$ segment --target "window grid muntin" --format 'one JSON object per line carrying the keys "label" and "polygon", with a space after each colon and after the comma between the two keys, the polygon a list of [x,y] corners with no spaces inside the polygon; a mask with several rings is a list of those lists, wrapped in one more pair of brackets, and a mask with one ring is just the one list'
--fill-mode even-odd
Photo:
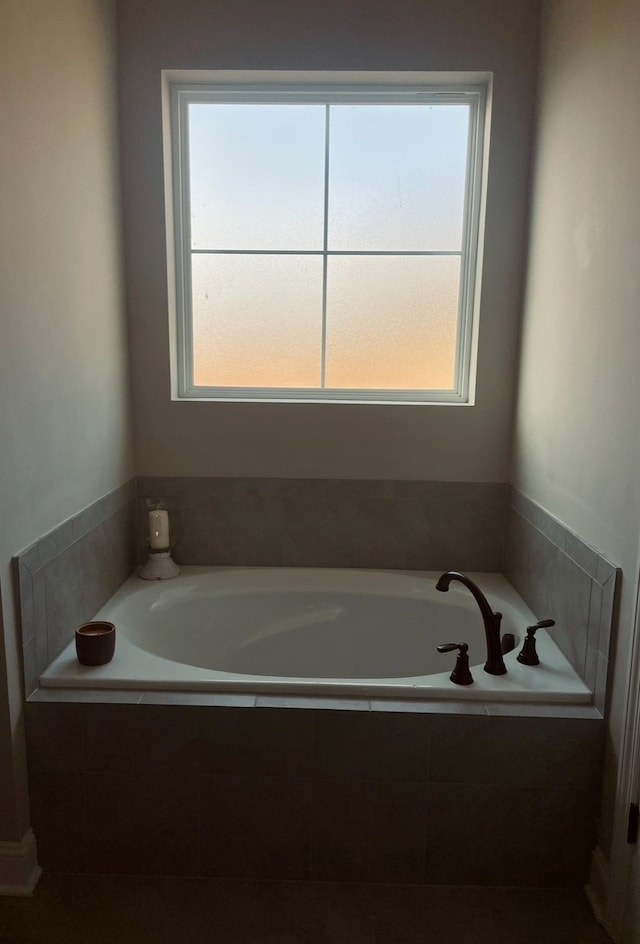
{"label": "window grid muntin", "polygon": [[327,302],[328,280],[328,262],[327,258],[329,218],[329,161],[330,151],[331,115],[330,104],[325,104],[325,142],[324,165],[324,194],[323,217],[323,265],[322,288],[322,313],[321,336],[321,350],[320,389],[325,391],[326,387],[327,332]]}
{"label": "window grid muntin", "polygon": [[[443,86],[426,90],[421,86],[384,88],[315,86],[293,90],[288,86],[218,86],[177,84],[171,86],[174,204],[177,221],[175,244],[176,255],[177,309],[178,391],[179,397],[235,401],[339,402],[464,403],[468,400],[472,337],[472,320],[477,276],[482,170],[482,149],[486,88],[483,84],[450,88]],[[328,133],[325,139],[324,251],[272,250],[192,250],[191,245],[189,132],[188,110],[191,103],[234,103],[323,103],[328,116],[330,104],[461,104],[469,106],[469,121],[461,251],[331,251],[327,250],[328,202]],[[191,255],[196,253],[218,253],[323,255],[322,380],[324,384],[326,361],[326,269],[329,256],[418,256],[441,255],[461,257],[456,344],[455,382],[452,390],[410,390],[313,388],[203,387],[194,385],[191,277]]]}

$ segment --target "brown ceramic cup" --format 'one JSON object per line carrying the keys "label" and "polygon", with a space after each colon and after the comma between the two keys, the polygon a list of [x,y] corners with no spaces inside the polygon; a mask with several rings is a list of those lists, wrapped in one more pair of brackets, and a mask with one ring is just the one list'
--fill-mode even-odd
{"label": "brown ceramic cup", "polygon": [[95,621],[82,624],[76,631],[75,637],[77,657],[79,662],[84,665],[94,666],[106,664],[112,659],[115,649],[115,624],[105,621]]}

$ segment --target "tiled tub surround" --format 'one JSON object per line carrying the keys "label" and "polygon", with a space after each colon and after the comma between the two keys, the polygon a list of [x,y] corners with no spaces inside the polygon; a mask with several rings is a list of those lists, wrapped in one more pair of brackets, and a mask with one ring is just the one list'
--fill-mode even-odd
{"label": "tiled tub surround", "polygon": [[147,497],[170,496],[179,515],[180,539],[173,556],[182,564],[363,567],[402,569],[456,568],[470,570],[501,571],[507,506],[507,487],[499,483],[456,483],[385,481],[244,479],[142,477],[124,484],[38,540],[14,559],[21,607],[25,692],[32,692],[42,671],[70,641],[78,624],[92,617],[145,556],[141,538],[145,531]]}
{"label": "tiled tub surround", "polygon": [[617,568],[534,502],[504,483],[486,483],[344,480],[219,479],[178,477],[140,477],[137,481],[140,514],[144,514],[144,499],[159,495],[171,495],[180,511],[181,538],[173,556],[184,564],[387,568],[413,570],[472,570],[504,573],[535,614],[557,621],[553,633],[559,647],[594,694],[596,706],[604,713],[609,647],[618,575]]}
{"label": "tiled tub surround", "polygon": [[510,489],[510,496],[503,573],[534,612],[542,618],[553,617],[557,624],[551,631],[559,647],[577,672],[594,694],[594,705],[604,714],[611,628],[613,623],[619,570],[593,548],[589,546],[539,506],[517,491]]}
{"label": "tiled tub surround", "polygon": [[[42,866],[49,871],[102,872],[444,884],[577,885],[584,883],[595,836],[603,731],[602,715],[592,707],[441,703],[337,702],[268,697],[165,694],[117,691],[107,693],[35,690],[26,705],[32,817]],[[137,516],[133,508],[133,485],[125,486],[40,540],[17,559],[22,609],[27,694],[32,692],[39,672],[70,639],[77,624],[91,617],[132,571],[145,497],[170,495],[181,512],[181,540],[174,554],[181,563],[504,571],[534,612],[557,619],[557,640],[578,671],[595,681],[599,708],[603,706],[603,674],[613,609],[615,568],[533,504],[513,493],[501,484],[184,479],[141,478],[137,483]]]}
{"label": "tiled tub surround", "polygon": [[73,637],[76,626],[93,616],[127,578],[134,569],[135,481],[131,480],[63,523],[19,554],[14,560],[20,600],[25,691],[27,695],[37,687],[39,675]]}
{"label": "tiled tub surround", "polygon": [[144,499],[157,496],[170,496],[179,512],[181,536],[172,556],[180,563],[197,565],[353,567],[416,570],[452,569],[500,572],[502,568],[508,489],[503,483],[461,483],[409,481],[139,477],[137,483],[141,520],[145,510]]}
{"label": "tiled tub surround", "polygon": [[35,688],[39,674],[72,638],[76,625],[93,616],[133,570],[136,554],[141,561],[147,497],[170,496],[179,513],[180,539],[173,556],[182,564],[213,565],[353,567],[419,570],[451,569],[503,572],[535,614],[557,620],[553,633],[562,651],[595,694],[596,706],[603,711],[617,572],[615,567],[533,502],[501,483],[464,483],[387,481],[243,479],[141,477],[122,486],[39,540],[15,559],[21,605],[25,684],[27,695]]}
{"label": "tiled tub surround", "polygon": [[349,706],[360,710],[277,707],[275,699],[235,696],[235,707],[225,707],[210,697],[190,705],[152,704],[153,695],[138,696],[138,704],[42,703],[35,699],[25,705],[33,821],[42,867],[53,872],[123,873],[374,882],[487,885],[580,885],[585,881],[594,838],[604,724],[593,709],[565,709],[565,717],[507,717],[478,705],[472,714],[410,712],[377,702]]}

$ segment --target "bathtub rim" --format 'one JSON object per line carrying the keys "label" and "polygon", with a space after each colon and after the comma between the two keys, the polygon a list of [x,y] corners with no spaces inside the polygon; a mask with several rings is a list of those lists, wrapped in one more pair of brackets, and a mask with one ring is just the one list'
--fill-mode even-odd
{"label": "bathtub rim", "polygon": [[[407,682],[380,680],[289,680],[285,678],[253,677],[226,681],[223,685],[217,680],[214,688],[210,678],[201,683],[185,685],[184,679],[167,682],[155,680],[150,685],[143,685],[138,678],[115,679],[110,674],[114,663],[101,667],[102,673],[93,669],[73,677],[56,675],[52,669],[71,651],[68,645],[41,675],[39,689],[47,691],[60,690],[78,691],[95,689],[102,692],[165,692],[175,700],[180,691],[206,695],[217,693],[225,695],[237,694],[258,698],[300,698],[360,701],[367,703],[381,699],[386,701],[427,703],[437,701],[483,704],[496,703],[591,705],[594,696],[557,647],[552,647],[575,681],[570,692],[541,694],[536,690],[517,689],[520,699],[510,686],[511,678],[476,675],[478,683],[472,691],[466,690],[462,698],[457,686],[448,681],[448,673],[441,673],[447,680],[439,689],[419,689]],[[286,568],[189,566],[182,569],[185,578],[213,572],[292,571],[309,574],[315,572],[383,574],[436,580],[441,571],[414,571],[366,568]],[[469,576],[476,580],[491,600],[497,591],[513,601],[534,619],[532,612],[503,574],[488,572],[469,572]],[[151,584],[133,574],[98,612],[96,618],[133,588],[148,592],[163,581]],[[546,641],[541,636],[542,652]],[[121,649],[126,640],[120,640]]]}

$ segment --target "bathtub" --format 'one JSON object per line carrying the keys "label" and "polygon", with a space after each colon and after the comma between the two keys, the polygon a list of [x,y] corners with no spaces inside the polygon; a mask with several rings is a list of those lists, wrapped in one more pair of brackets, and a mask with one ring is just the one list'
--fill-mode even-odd
{"label": "bathtub", "polygon": [[[223,691],[343,696],[590,703],[592,695],[545,630],[536,633],[540,666],[522,666],[516,659],[526,627],[553,613],[533,614],[504,577],[497,574],[469,574],[485,593],[493,609],[503,613],[502,633],[513,633],[517,647],[505,656],[506,676],[491,676],[483,671],[486,649],[482,619],[477,605],[467,589],[453,582],[448,593],[436,592],[435,584],[440,572],[416,572],[299,568],[214,568],[183,567],[180,577],[151,583],[133,575],[94,617],[116,624],[116,652],[110,664],[91,668],[78,664],[73,641],[40,676],[42,687],[218,692]],[[462,687],[450,681],[456,653],[438,654],[436,647],[447,642],[468,643],[473,684]]]}

